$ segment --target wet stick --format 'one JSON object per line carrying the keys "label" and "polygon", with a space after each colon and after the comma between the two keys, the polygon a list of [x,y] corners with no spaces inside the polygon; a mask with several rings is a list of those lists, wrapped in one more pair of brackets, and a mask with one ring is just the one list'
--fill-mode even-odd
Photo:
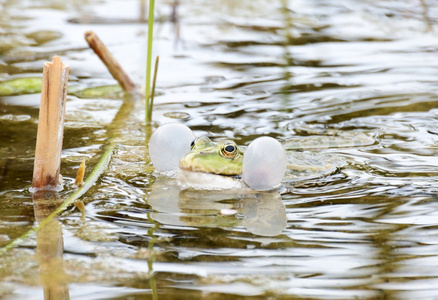
{"label": "wet stick", "polygon": [[36,145],[33,182],[32,187],[37,190],[45,190],[56,189],[60,184],[60,166],[64,124],[68,79],[69,67],[63,63],[59,57],[55,56],[52,62],[48,62],[44,64],[43,75],[43,80],[41,94],[41,101]]}
{"label": "wet stick", "polygon": [[136,85],[130,78],[104,44],[99,38],[93,31],[87,31],[84,35],[85,39],[89,45],[102,61],[110,72],[114,79],[116,79],[123,89],[128,93],[133,96],[137,96],[139,92]]}

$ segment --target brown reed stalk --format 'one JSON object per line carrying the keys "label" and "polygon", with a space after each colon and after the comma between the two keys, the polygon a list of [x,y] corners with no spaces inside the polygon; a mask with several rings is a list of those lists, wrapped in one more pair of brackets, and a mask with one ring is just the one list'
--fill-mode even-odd
{"label": "brown reed stalk", "polygon": [[63,63],[59,57],[55,56],[52,62],[45,62],[43,70],[43,80],[41,92],[41,100],[36,146],[33,181],[32,188],[39,190],[47,190],[56,189],[60,184],[60,167],[66,102],[68,81],[69,67]]}

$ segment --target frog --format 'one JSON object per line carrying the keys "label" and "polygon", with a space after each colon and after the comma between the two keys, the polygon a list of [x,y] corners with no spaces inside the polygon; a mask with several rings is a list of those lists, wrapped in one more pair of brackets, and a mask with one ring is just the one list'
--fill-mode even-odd
{"label": "frog", "polygon": [[182,187],[195,189],[208,190],[231,190],[250,191],[243,181],[242,176],[244,152],[234,141],[227,139],[219,141],[216,143],[212,142],[207,136],[202,136],[194,139],[191,143],[191,151],[179,160],[179,171],[178,178]]}
{"label": "frog", "polygon": [[222,140],[215,144],[206,136],[201,136],[201,137],[194,139],[191,144],[191,152],[185,156],[180,160],[179,165],[180,169],[193,172],[199,172],[227,176],[234,176],[239,177],[242,173],[242,167],[244,154],[234,141],[226,139],[227,140]]}

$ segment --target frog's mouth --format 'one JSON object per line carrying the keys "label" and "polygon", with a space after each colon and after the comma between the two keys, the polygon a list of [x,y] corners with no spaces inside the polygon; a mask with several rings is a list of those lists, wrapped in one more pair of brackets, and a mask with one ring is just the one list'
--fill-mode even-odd
{"label": "frog's mouth", "polygon": [[238,190],[249,189],[246,185],[241,179],[241,175],[228,175],[214,174],[210,173],[187,170],[180,168],[178,174],[178,178],[179,182],[183,189],[210,190]]}

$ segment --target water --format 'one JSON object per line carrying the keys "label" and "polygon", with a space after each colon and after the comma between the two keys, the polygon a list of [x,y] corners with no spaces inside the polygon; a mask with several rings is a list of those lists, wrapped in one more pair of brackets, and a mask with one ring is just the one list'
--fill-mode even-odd
{"label": "water", "polygon": [[[280,194],[257,196],[179,191],[171,181],[156,176],[146,159],[145,132],[141,106],[125,120],[118,112],[123,100],[120,94],[90,99],[68,96],[62,171],[65,181],[64,197],[70,192],[79,162],[86,157],[89,170],[97,162],[110,135],[118,133],[118,146],[107,170],[81,200],[85,202],[86,220],[82,223],[79,212],[73,205],[47,226],[46,232],[35,234],[0,258],[0,295],[6,299],[44,299],[42,284],[60,297],[67,294],[73,299],[191,299],[195,298],[222,299],[291,299],[432,299],[438,297],[437,164],[437,44],[436,29],[438,6],[432,1],[252,1],[198,1],[180,2],[172,19],[172,2],[158,2],[154,55],[160,55],[154,125],[178,121],[188,126],[198,135],[209,134],[212,139],[231,138],[243,146],[262,135],[273,136],[287,146],[298,140],[310,142],[312,151],[347,162],[338,171],[297,183],[287,181]],[[70,67],[70,86],[93,87],[114,84],[109,74],[81,37],[86,30],[95,30],[135,81],[141,85],[144,77],[147,26],[140,18],[140,1],[74,1],[22,1],[1,1],[1,80],[27,76],[39,76],[43,63],[58,54]],[[34,206],[28,189],[31,183],[39,94],[0,97],[0,202],[0,245],[4,246],[30,229],[46,210]],[[337,145],[324,144],[317,150],[312,140],[351,135],[372,137],[372,142],[350,145],[347,138]]]}

